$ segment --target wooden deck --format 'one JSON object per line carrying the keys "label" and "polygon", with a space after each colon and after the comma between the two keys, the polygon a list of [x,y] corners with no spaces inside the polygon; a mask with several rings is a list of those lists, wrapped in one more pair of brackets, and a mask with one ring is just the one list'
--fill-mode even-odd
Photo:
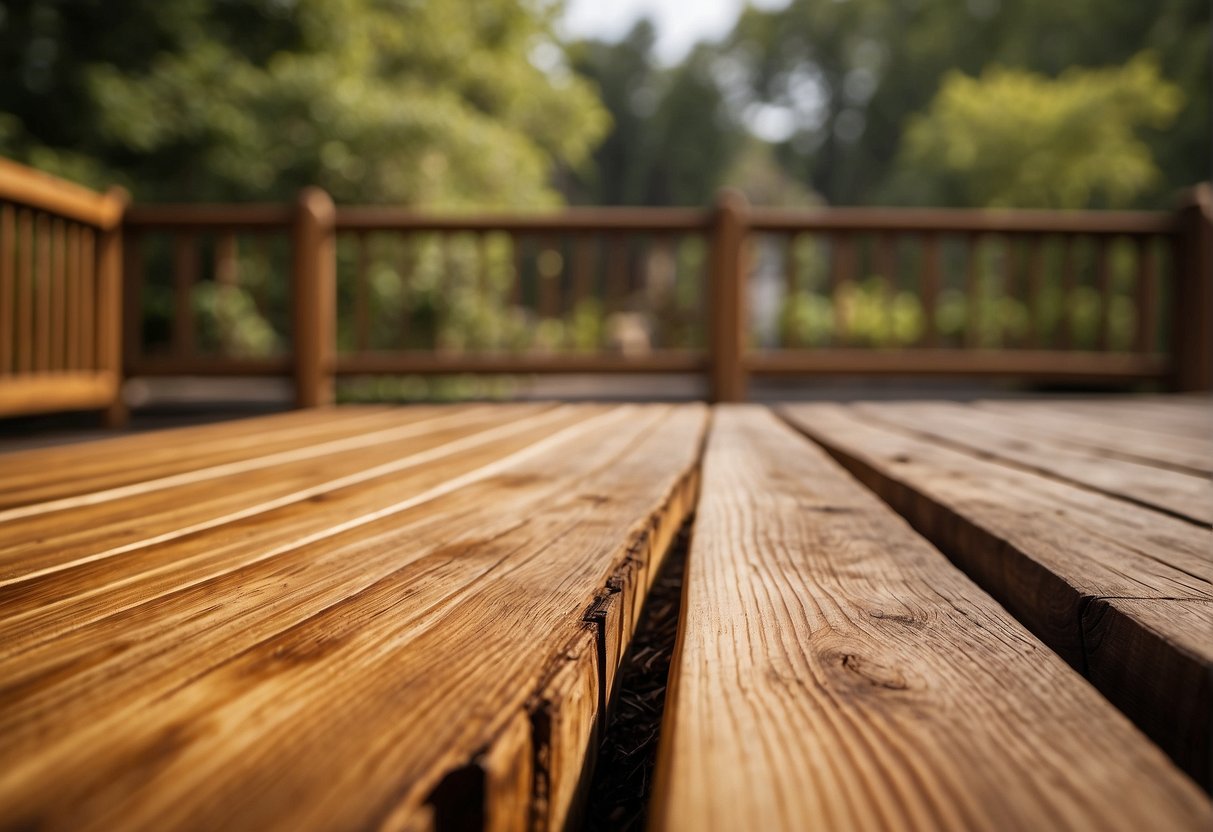
{"label": "wooden deck", "polygon": [[648,589],[681,525],[694,521],[650,821],[655,829],[1033,828],[1210,829],[1213,737],[1213,411],[1207,398],[765,406],[534,404],[321,409],[0,455],[0,829],[563,829],[577,824],[594,756]]}

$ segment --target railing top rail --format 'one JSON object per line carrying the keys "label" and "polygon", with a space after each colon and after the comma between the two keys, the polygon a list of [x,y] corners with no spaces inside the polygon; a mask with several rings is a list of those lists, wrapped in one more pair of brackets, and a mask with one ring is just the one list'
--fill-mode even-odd
{"label": "railing top rail", "polygon": [[385,206],[338,206],[336,224],[338,230],[357,231],[396,230],[401,231],[499,231],[519,233],[614,232],[647,233],[705,231],[709,226],[713,215],[709,210],[689,208],[642,208],[630,207],[608,208],[571,208],[549,213],[449,214],[432,214]]}
{"label": "railing top rail", "polygon": [[832,208],[797,210],[766,208],[752,208],[747,215],[747,225],[753,230],[761,232],[829,231],[881,232],[998,233],[1050,233],[1138,235],[1170,234],[1178,231],[1175,216],[1169,212],[1127,211],[1068,211],[888,208]]}
{"label": "railing top rail", "polygon": [[128,226],[140,230],[174,230],[195,229],[234,230],[287,228],[294,222],[296,206],[292,203],[196,204],[184,203],[146,203],[132,206],[127,212],[125,220]]}
{"label": "railing top rail", "polygon": [[51,214],[103,230],[108,230],[116,226],[122,217],[126,202],[125,193],[119,189],[103,194],[0,157],[0,200]]}

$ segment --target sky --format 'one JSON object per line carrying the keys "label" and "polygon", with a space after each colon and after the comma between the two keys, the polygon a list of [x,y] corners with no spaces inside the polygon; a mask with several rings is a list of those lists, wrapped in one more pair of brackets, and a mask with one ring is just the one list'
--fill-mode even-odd
{"label": "sky", "polygon": [[[677,63],[697,41],[723,37],[732,27],[746,2],[742,0],[566,0],[566,10],[563,25],[564,35],[575,38],[620,39],[640,17],[649,16],[657,28],[656,52],[659,59],[666,64]],[[768,8],[785,6],[789,0],[750,0],[752,5]]]}

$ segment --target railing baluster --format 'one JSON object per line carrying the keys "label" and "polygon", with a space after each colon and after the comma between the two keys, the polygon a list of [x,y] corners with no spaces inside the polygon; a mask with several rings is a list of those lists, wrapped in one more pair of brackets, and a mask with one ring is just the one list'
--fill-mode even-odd
{"label": "railing baluster", "polygon": [[1098,350],[1107,352],[1110,348],[1110,330],[1112,289],[1110,251],[1110,244],[1113,238],[1106,236],[1099,236],[1098,241],[1096,273],[1097,287],[1100,298],[1100,309],[1098,339]]}
{"label": "railing baluster", "polygon": [[547,239],[542,246],[538,261],[539,299],[540,317],[545,318],[555,318],[559,316],[560,291],[560,278],[563,266],[562,257],[555,239]]}
{"label": "railing baluster", "polygon": [[[359,232],[355,235],[356,257],[354,334],[354,343],[356,352],[366,352],[369,348],[370,317],[369,280],[369,253],[367,232]],[[447,254],[446,239],[444,235],[441,239],[444,279],[449,271],[449,258]]]}
{"label": "railing baluster", "polygon": [[[1004,256],[1001,295],[999,299],[1017,300],[1020,265],[1019,249],[1015,235],[1009,233],[1004,236],[1003,244]],[[1013,337],[1009,340],[1006,324],[1001,327],[1000,336],[1000,346],[1006,347],[1009,341],[1013,345],[1022,341],[1018,334],[1012,333]]]}
{"label": "railing baluster", "polygon": [[974,348],[980,346],[981,338],[981,314],[982,284],[979,266],[983,237],[975,232],[965,236],[965,257],[964,272],[966,308],[965,343],[967,347]]}
{"label": "railing baluster", "polygon": [[513,274],[510,289],[510,302],[512,306],[517,307],[522,305],[522,296],[525,250],[524,240],[520,234],[512,234],[511,238],[513,253]]}
{"label": "railing baluster", "polygon": [[399,329],[398,343],[401,348],[407,348],[409,336],[408,323],[410,310],[408,289],[411,281],[416,259],[416,243],[415,236],[411,234],[401,234],[399,240],[401,248],[398,268],[401,292],[399,313],[404,323]]}
{"label": "railing baluster", "polygon": [[1073,347],[1075,335],[1074,306],[1077,284],[1076,255],[1077,236],[1068,234],[1063,237],[1061,273],[1062,298],[1061,343],[1062,349],[1069,349]]}
{"label": "railing baluster", "polygon": [[193,291],[198,275],[198,246],[196,234],[191,233],[180,233],[174,237],[174,329],[172,342],[174,354],[180,357],[191,356],[195,349],[195,326],[193,304]]}
{"label": "railing baluster", "polygon": [[1027,306],[1028,322],[1027,339],[1030,346],[1037,347],[1042,346],[1041,295],[1044,267],[1044,235],[1036,234],[1031,237],[1027,277]]}
{"label": "railing baluster", "polygon": [[940,264],[940,243],[939,234],[933,232],[925,234],[923,242],[921,286],[924,318],[924,344],[930,347],[937,346],[939,338],[937,315],[937,307],[941,281]]}
{"label": "railing baluster", "polygon": [[0,207],[0,374],[8,374],[13,368],[13,353],[15,330],[13,313],[14,309],[14,282],[16,243],[15,211],[11,205],[5,204]]}
{"label": "railing baluster", "polygon": [[[676,288],[677,282],[675,261],[673,254],[673,240],[670,234],[662,232],[651,238],[651,249],[649,258],[650,270],[649,298],[656,319],[661,321],[663,325],[653,335],[654,343],[662,343],[666,334],[660,330],[667,329],[668,322],[676,318]],[[654,282],[654,272],[657,278]]]}
{"label": "railing baluster", "polygon": [[482,232],[476,235],[476,254],[477,268],[476,272],[477,292],[482,301],[488,302],[491,294],[490,289],[488,242],[488,232]]}
{"label": "railing baluster", "polygon": [[268,292],[272,279],[270,254],[269,249],[269,237],[265,234],[256,234],[253,238],[253,244],[252,257],[255,271],[259,279],[252,292],[253,303],[259,314],[267,322],[271,320],[270,307]]}
{"label": "railing baluster", "polygon": [[799,236],[794,232],[785,235],[785,279],[783,313],[781,317],[781,338],[784,345],[790,347],[799,346],[799,334],[796,327],[794,318],[795,306],[799,293],[799,259],[797,249],[797,243]]}
{"label": "railing baluster", "polygon": [[85,311],[82,304],[81,249],[81,227],[75,223],[70,223],[67,230],[67,293],[68,297],[67,354],[67,364],[72,369],[83,369],[81,338]]}
{"label": "railing baluster", "polygon": [[[127,232],[124,241],[124,280],[125,290],[123,294],[125,306],[124,311],[124,361],[130,363],[138,361],[142,352],[143,296],[144,292],[145,274],[142,251],[142,235],[137,232]],[[74,321],[79,312],[71,316]]]}
{"label": "railing baluster", "polygon": [[214,280],[219,286],[234,287],[238,284],[238,247],[236,235],[230,232],[226,232],[219,235],[216,240],[215,247]]}
{"label": "railing baluster", "polygon": [[64,358],[65,348],[66,314],[65,291],[65,232],[64,221],[57,217],[51,224],[51,281],[50,285],[51,301],[51,344],[50,365],[53,370],[61,371],[67,368]]}
{"label": "railing baluster", "polygon": [[882,311],[884,332],[890,338],[894,331],[894,317],[893,308],[895,299],[897,282],[896,266],[895,237],[892,233],[881,233],[878,240],[876,254],[877,268],[881,275],[881,290],[884,302]]}
{"label": "railing baluster", "polygon": [[1157,269],[1152,237],[1144,235],[1137,237],[1137,267],[1136,296],[1137,320],[1135,347],[1138,353],[1153,353],[1157,347]]}
{"label": "railing baluster", "polygon": [[81,352],[80,365],[82,369],[90,370],[95,369],[97,307],[95,300],[97,293],[97,280],[95,250],[95,231],[91,228],[82,226],[81,233],[80,258],[80,269],[82,290],[81,297],[82,314],[81,319]]}
{"label": "railing baluster", "polygon": [[623,303],[626,292],[627,272],[627,237],[619,232],[609,236],[609,244],[608,265],[605,308],[609,314],[622,311]]}
{"label": "railing baluster", "polygon": [[834,344],[840,344],[847,340],[850,333],[848,323],[845,319],[841,290],[844,283],[853,279],[853,254],[854,248],[852,236],[849,232],[837,232],[831,236],[831,274],[830,283],[834,330],[833,339]]}
{"label": "railing baluster", "polygon": [[18,215],[17,228],[18,240],[15,311],[15,369],[19,372],[28,372],[33,364],[33,215],[29,210],[21,210]]}
{"label": "railing baluster", "polygon": [[38,214],[36,221],[36,311],[35,368],[44,372],[50,368],[51,312],[50,304],[51,256],[50,222],[48,214]]}
{"label": "railing baluster", "polygon": [[575,244],[573,270],[573,307],[575,311],[592,293],[592,238],[584,233],[575,237]]}

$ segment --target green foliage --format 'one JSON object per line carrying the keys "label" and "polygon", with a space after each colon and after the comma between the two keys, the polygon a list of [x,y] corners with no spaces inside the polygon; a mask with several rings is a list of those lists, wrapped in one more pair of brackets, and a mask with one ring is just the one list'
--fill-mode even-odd
{"label": "green foliage", "polygon": [[909,120],[900,165],[907,190],[935,202],[992,207],[1077,208],[1100,205],[1115,207],[1129,205],[1156,184],[1161,175],[1140,135],[1142,128],[1164,129],[1173,121],[1184,101],[1179,87],[1161,78],[1157,61],[1145,52],[1122,67],[1096,70],[1069,69],[1056,79],[1021,70],[990,67],[977,79],[955,72],[948,74],[927,111]]}
{"label": "green foliage", "polygon": [[786,139],[776,141],[776,153],[787,172],[832,204],[946,202],[952,195],[939,189],[914,190],[893,174],[907,120],[928,107],[950,73],[978,76],[991,65],[1057,77],[1072,67],[1119,67],[1146,49],[1156,54],[1161,77],[1180,87],[1188,103],[1164,131],[1148,127],[1138,132],[1161,172],[1146,188],[1135,189],[1137,204],[1168,206],[1176,189],[1207,178],[1212,130],[1210,122],[1210,7],[1207,0],[918,0],[793,0],[786,7],[772,10],[750,7],[743,14],[723,50],[724,65],[733,81],[734,97],[747,115],[761,108],[781,113],[790,127]]}
{"label": "green foliage", "polygon": [[[550,182],[556,167],[581,167],[608,124],[590,86],[567,70],[550,26],[558,7],[538,0],[321,0],[159,3],[146,0],[60,2],[41,0],[7,16],[0,31],[0,60],[7,78],[24,79],[0,92],[0,152],[85,180],[120,177],[142,199],[240,199],[290,196],[302,185],[319,184],[341,201],[385,201],[428,206],[543,206],[559,200]],[[82,170],[82,159],[93,159],[96,169]]]}
{"label": "green foliage", "polygon": [[710,202],[744,137],[744,131],[727,106],[724,92],[714,73],[720,56],[708,45],[699,45],[678,67],[661,68],[653,52],[655,33],[651,23],[642,19],[620,42],[588,41],[573,45],[573,69],[596,84],[603,102],[610,112],[614,126],[594,155],[595,166],[571,182],[569,189],[578,201],[601,204],[701,205]]}

